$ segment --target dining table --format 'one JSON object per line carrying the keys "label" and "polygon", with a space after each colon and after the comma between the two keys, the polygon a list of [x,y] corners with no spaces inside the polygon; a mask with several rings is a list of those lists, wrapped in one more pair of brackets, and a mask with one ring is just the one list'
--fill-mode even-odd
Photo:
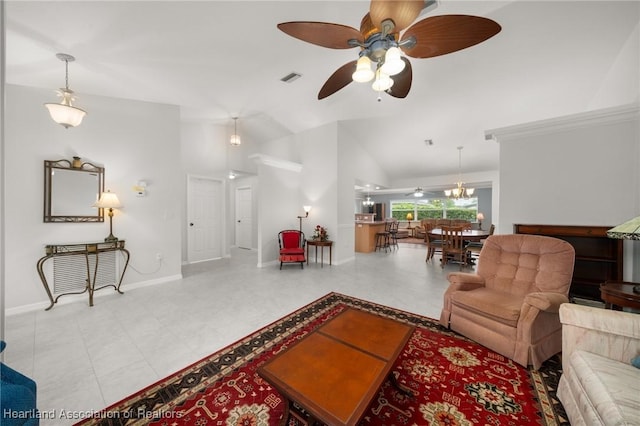
{"label": "dining table", "polygon": [[[462,236],[464,240],[475,242],[478,242],[483,239],[487,238],[490,234],[490,230],[462,230]],[[428,231],[429,235],[437,239],[441,239],[444,235],[442,228],[434,228]]]}

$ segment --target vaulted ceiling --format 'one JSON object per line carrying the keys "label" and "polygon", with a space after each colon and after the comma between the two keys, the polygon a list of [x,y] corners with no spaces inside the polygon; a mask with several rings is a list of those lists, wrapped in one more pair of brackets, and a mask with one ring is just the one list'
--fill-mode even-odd
{"label": "vaulted ceiling", "polygon": [[[495,170],[498,166],[498,144],[484,139],[485,130],[638,101],[640,3],[636,1],[439,1],[435,9],[424,12],[418,19],[443,14],[467,14],[489,18],[501,24],[502,32],[482,44],[447,55],[426,59],[410,59],[413,67],[413,86],[406,99],[397,99],[383,94],[381,102],[369,85],[353,83],[326,99],[317,100],[318,90],[338,67],[357,58],[358,49],[332,50],[295,39],[276,29],[279,22],[307,20],[339,23],[357,28],[369,7],[369,1],[32,1],[6,1],[6,82],[55,90],[63,84],[64,66],[54,55],[59,52],[73,54],[77,61],[70,65],[70,85],[82,103],[83,93],[179,105],[184,121],[206,121],[233,127],[232,116],[239,116],[244,139],[258,143],[340,120],[394,181],[424,177],[458,173],[458,146],[463,146],[464,172]],[[279,80],[293,71],[303,76],[290,84]]]}

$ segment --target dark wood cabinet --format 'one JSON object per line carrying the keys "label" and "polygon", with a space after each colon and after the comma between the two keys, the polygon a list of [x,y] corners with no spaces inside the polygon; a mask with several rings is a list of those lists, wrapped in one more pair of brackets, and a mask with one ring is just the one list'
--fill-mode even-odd
{"label": "dark wood cabinet", "polygon": [[606,231],[614,226],[581,226],[557,225],[514,224],[514,234],[531,234],[555,237],[569,242],[574,248],[576,253],[574,270],[570,293],[571,298],[580,298],[601,301],[600,294],[600,284],[609,281],[623,281],[623,240],[607,238]]}

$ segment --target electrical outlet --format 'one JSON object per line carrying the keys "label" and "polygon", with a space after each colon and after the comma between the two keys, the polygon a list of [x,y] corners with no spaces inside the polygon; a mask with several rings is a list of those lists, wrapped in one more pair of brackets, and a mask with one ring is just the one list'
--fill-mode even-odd
{"label": "electrical outlet", "polygon": [[156,259],[159,261],[160,261],[164,258],[163,257],[162,253],[157,253],[156,255]]}

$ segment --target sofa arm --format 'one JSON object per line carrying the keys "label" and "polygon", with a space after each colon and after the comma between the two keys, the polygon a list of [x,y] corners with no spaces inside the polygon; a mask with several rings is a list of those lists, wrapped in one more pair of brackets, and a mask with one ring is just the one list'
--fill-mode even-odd
{"label": "sofa arm", "polygon": [[485,285],[485,280],[477,274],[454,272],[448,275],[449,286],[444,294],[443,301],[443,308],[441,312],[440,321],[441,325],[448,328],[452,306],[451,298],[451,294],[457,291],[467,291],[482,287]]}
{"label": "sofa arm", "polygon": [[568,360],[572,352],[579,349],[593,353],[628,364],[632,358],[640,354],[640,315],[636,314],[566,303],[560,307],[560,318],[563,328],[563,361]]}
{"label": "sofa arm", "polygon": [[456,291],[460,290],[464,291],[486,286],[484,278],[476,274],[470,273],[457,272],[453,272],[448,275],[448,280],[450,285],[447,291]]}
{"label": "sofa arm", "polygon": [[532,306],[542,311],[552,313],[558,313],[561,305],[569,302],[567,296],[558,293],[548,292],[534,292],[525,296],[524,303]]}

